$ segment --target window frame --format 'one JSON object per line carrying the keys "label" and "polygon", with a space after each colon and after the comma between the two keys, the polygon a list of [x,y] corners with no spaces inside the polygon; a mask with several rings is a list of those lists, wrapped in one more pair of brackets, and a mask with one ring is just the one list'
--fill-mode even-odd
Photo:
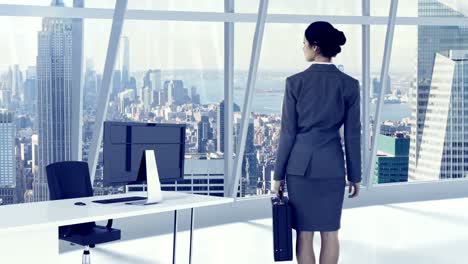
{"label": "window frame", "polygon": [[[422,25],[453,26],[468,26],[468,17],[402,17],[392,13],[389,7],[389,16],[370,16],[370,0],[362,0],[362,15],[337,16],[325,15],[266,14],[266,19],[261,23],[270,24],[279,23],[304,24],[317,20],[322,20],[345,25],[362,25],[362,87],[364,92],[362,96],[363,108],[362,112],[363,124],[363,131],[370,132],[368,122],[369,114],[369,94],[371,89],[370,74],[370,26],[377,25],[392,25],[386,28],[388,32],[393,27],[401,25],[418,26]],[[365,193],[379,192],[381,196],[380,203],[388,203],[392,201],[413,201],[461,197],[466,196],[465,190],[468,186],[468,179],[459,179],[428,182],[386,184],[374,186],[369,180],[373,172],[372,166],[375,162],[375,151],[363,151],[363,158],[364,178]],[[225,12],[174,11],[152,10],[137,10],[133,9],[125,10],[123,21],[128,20],[190,21],[199,22],[224,23],[225,27],[224,41],[225,53],[225,59],[233,54],[234,44],[232,32],[236,23],[258,23],[259,14],[251,13],[235,13],[234,8],[234,0],[225,0]],[[95,19],[114,19],[114,13],[118,11],[111,8],[90,8],[0,4],[0,16],[17,17],[45,17]],[[232,102],[232,84],[234,65],[231,60],[224,63],[225,95],[226,102]],[[233,165],[229,162],[229,166],[225,166],[225,190],[238,185],[232,179]],[[369,137],[368,133],[363,133],[363,150],[369,150],[368,141]],[[390,45],[386,45],[384,52],[390,48],[393,41],[393,35],[385,42]],[[392,0],[391,4],[398,6],[398,0]],[[386,55],[383,61],[389,61],[391,56]],[[232,125],[232,120],[225,120],[225,124]],[[128,0],[116,0],[116,7],[120,2]],[[260,53],[261,49],[253,49],[255,53]],[[358,198],[352,204],[360,204]],[[261,0],[260,4],[265,1],[268,5],[268,0]],[[226,134],[233,130],[225,129]],[[269,194],[257,198],[269,197]],[[406,197],[403,200],[397,197]],[[441,192],[448,189],[448,192]]]}

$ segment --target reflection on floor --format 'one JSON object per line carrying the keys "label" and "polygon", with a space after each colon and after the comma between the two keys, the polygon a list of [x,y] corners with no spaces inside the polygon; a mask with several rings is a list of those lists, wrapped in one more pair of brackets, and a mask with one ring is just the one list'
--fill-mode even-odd
{"label": "reflection on floor", "polygon": [[[376,206],[362,208],[344,209],[342,219],[342,227],[340,231],[341,245],[340,263],[345,264],[407,264],[468,264],[468,198],[464,199],[455,199]],[[192,263],[199,264],[221,263],[226,264],[273,263],[271,229],[271,218],[254,221],[232,224],[196,230],[194,237],[194,253]],[[156,263],[172,263],[172,235],[164,235],[156,237],[101,245],[92,250],[92,262],[101,264],[110,263],[114,264],[133,263],[143,264]],[[188,263],[188,251],[189,241],[187,232],[180,232],[177,238],[177,263]],[[82,252],[78,250],[61,254],[61,263],[80,263]],[[315,250],[317,258],[320,250],[320,237],[317,232],[314,240]]]}

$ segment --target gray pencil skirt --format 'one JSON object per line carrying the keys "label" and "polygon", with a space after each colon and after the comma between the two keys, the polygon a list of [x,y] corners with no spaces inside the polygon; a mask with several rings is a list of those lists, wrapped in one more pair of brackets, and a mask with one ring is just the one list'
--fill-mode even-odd
{"label": "gray pencil skirt", "polygon": [[335,231],[341,228],[341,218],[346,182],[345,178],[317,179],[311,179],[303,176],[291,175],[287,174],[286,178],[287,190],[292,213],[292,225],[295,230],[300,231]]}

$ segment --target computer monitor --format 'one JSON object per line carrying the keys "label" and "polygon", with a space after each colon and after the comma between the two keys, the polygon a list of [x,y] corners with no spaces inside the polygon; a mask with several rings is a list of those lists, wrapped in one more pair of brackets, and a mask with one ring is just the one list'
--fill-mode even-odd
{"label": "computer monitor", "polygon": [[139,122],[116,122],[106,121],[104,124],[104,133],[103,138],[104,146],[103,155],[104,167],[103,182],[104,186],[112,186],[139,183],[146,181],[146,175],[139,175],[139,170],[144,156],[145,150],[153,150],[155,155],[158,174],[160,182],[179,180],[183,179],[184,173],[185,137],[185,124],[137,123]]}

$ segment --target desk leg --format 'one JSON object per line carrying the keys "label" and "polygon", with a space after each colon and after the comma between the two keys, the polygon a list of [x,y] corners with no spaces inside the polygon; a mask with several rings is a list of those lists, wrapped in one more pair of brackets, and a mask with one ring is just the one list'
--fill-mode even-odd
{"label": "desk leg", "polygon": [[177,210],[175,210],[174,213],[174,217],[173,234],[173,259],[172,263],[175,264],[176,262],[176,247],[177,229]]}
{"label": "desk leg", "polygon": [[190,239],[189,256],[189,264],[193,263],[192,262],[192,253],[193,237],[194,221],[194,208],[191,208],[191,217],[190,234]]}

